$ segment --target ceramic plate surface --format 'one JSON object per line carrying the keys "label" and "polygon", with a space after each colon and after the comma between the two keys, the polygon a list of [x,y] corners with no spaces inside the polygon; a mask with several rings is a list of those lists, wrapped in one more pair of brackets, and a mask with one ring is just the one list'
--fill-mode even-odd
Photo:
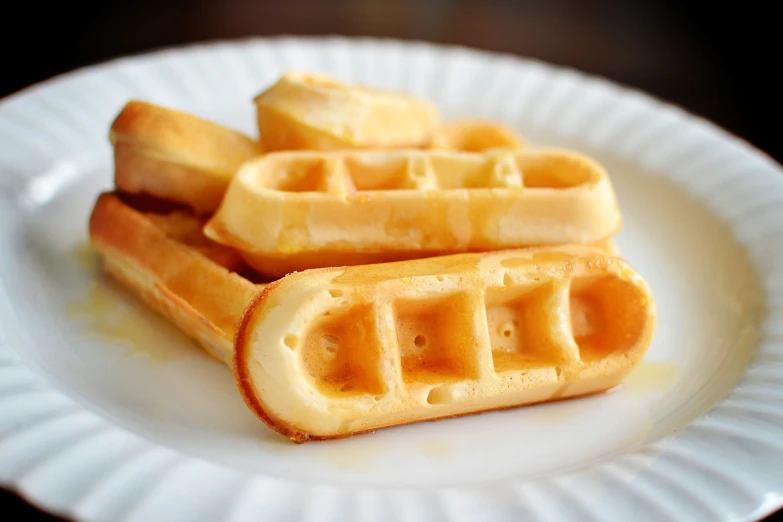
{"label": "ceramic plate surface", "polygon": [[[119,60],[56,78],[0,102],[0,481],[43,508],[84,521],[249,521],[588,520],[753,520],[783,505],[783,176],[779,166],[757,150],[704,121],[644,95],[580,73],[514,57],[423,44],[373,40],[287,38],[201,45]],[[195,113],[256,136],[253,98],[287,69],[319,70],[374,86],[405,90],[435,101],[448,119],[464,116],[495,118],[515,127],[532,145],[565,146],[590,154],[605,165],[615,185],[625,224],[616,241],[623,255],[649,283],[658,304],[658,328],[649,354],[623,385],[601,396],[392,429],[343,440],[294,445],[265,427],[245,408],[228,369],[210,358],[174,328],[103,277],[87,246],[86,219],[99,192],[112,186],[112,162],[108,131],[112,119],[131,97]]]}

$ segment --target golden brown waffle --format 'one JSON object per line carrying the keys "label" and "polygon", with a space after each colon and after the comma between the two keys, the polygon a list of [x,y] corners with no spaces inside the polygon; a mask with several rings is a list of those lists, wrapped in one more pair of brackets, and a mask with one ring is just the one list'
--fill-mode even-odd
{"label": "golden brown waffle", "polygon": [[311,270],[290,275],[268,286],[246,309],[235,343],[237,381],[248,406],[271,427],[295,441],[341,437],[375,429],[595,393],[616,386],[644,355],[654,334],[655,318],[654,301],[644,280],[623,260],[586,246],[563,246],[482,254],[465,254],[397,263]]}
{"label": "golden brown waffle", "polygon": [[352,83],[342,82],[329,75],[294,72],[287,72],[274,84],[255,98],[260,139],[266,151],[289,150],[320,150],[356,148],[390,148],[423,147],[429,142],[439,122],[439,110],[429,102],[406,94],[371,88]]}
{"label": "golden brown waffle", "polygon": [[597,242],[613,236],[621,226],[621,217],[610,180],[601,166],[588,158],[568,151],[550,150],[503,151],[483,154],[448,151],[390,151],[278,152],[247,162],[232,182],[220,207],[204,229],[207,237],[238,250],[249,264],[266,276],[277,278],[295,270],[402,260],[461,252],[518,248],[536,245]]}
{"label": "golden brown waffle", "polygon": [[511,128],[498,122],[489,120],[470,119],[451,122],[441,127],[435,132],[428,148],[432,149],[453,150],[468,152],[481,152],[496,149],[522,149],[525,144],[524,138]]}
{"label": "golden brown waffle", "polygon": [[89,232],[92,245],[101,254],[106,272],[129,288],[149,306],[160,313],[203,347],[209,354],[230,365],[232,360],[235,329],[243,310],[260,288],[235,272],[244,271],[244,265],[233,251],[210,241],[198,232],[203,225],[203,220],[185,211],[146,212],[138,210],[127,204],[117,194],[105,193],[98,198],[89,220]]}
{"label": "golden brown waffle", "polygon": [[131,101],[122,110],[111,125],[110,140],[114,147],[115,185],[119,191],[149,195],[186,204],[199,213],[211,213],[216,209],[231,179],[243,162],[261,153],[259,143],[240,133],[217,124],[183,112],[140,101]]}

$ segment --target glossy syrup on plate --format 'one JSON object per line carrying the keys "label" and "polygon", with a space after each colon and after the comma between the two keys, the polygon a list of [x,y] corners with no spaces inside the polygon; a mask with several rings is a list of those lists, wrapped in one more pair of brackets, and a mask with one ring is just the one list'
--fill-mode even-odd
{"label": "glossy syrup on plate", "polygon": [[[120,345],[130,350],[126,355],[133,356],[140,355],[152,362],[159,363],[177,357],[177,352],[161,341],[162,337],[158,322],[163,320],[146,308],[117,284],[103,275],[96,255],[88,244],[79,244],[73,251],[73,259],[81,270],[88,271],[93,279],[88,288],[78,298],[67,303],[65,312],[68,317],[79,325],[80,334],[88,338],[97,339],[111,345]],[[168,332],[171,328],[167,323],[164,327]]]}

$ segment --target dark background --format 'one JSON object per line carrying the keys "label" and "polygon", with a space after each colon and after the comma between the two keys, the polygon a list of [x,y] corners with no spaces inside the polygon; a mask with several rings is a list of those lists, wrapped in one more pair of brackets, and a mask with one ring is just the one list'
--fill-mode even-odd
{"label": "dark background", "polygon": [[[779,126],[781,111],[781,24],[773,12],[776,3],[751,0],[730,3],[663,0],[361,0],[293,0],[271,1],[229,0],[102,2],[60,2],[56,4],[17,0],[2,4],[0,97],[57,74],[116,57],[185,43],[252,36],[337,34],[389,37],[466,45],[487,50],[512,53],[568,66],[643,90],[706,118],[749,141],[781,162],[783,155]],[[9,493],[0,491],[0,511],[3,519],[52,520]]]}
{"label": "dark background", "polygon": [[263,0],[137,0],[133,2],[75,1],[46,5],[41,2],[12,0],[4,4],[1,33],[3,58],[0,79],[0,97],[56,74],[115,57],[190,42],[261,35],[296,34],[300,35],[333,34],[378,36],[461,44],[488,50],[508,52],[570,66],[627,85],[634,86],[703,116],[751,142],[781,161],[783,149],[776,132],[781,114],[779,69],[781,24],[773,12],[774,3],[752,0],[730,3],[665,0]]}

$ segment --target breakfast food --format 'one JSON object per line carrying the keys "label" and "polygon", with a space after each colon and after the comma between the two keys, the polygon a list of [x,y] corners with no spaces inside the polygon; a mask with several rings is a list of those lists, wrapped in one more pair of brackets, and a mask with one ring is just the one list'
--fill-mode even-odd
{"label": "breakfast food", "polygon": [[89,232],[92,245],[101,255],[106,272],[129,288],[153,309],[159,312],[200,345],[212,356],[230,365],[232,360],[235,329],[242,312],[260,288],[241,275],[245,267],[233,251],[210,241],[199,233],[204,220],[187,211],[166,209],[146,212],[127,203],[117,194],[103,193],[98,198],[89,219]]}
{"label": "breakfast food", "polygon": [[151,195],[186,204],[198,213],[211,213],[217,208],[232,176],[245,161],[261,153],[260,144],[249,137],[220,125],[180,111],[141,101],[133,100],[126,104],[111,125],[110,140],[114,148],[115,184],[118,189],[125,192]]}
{"label": "breakfast food", "polygon": [[524,147],[526,141],[510,127],[491,120],[467,119],[448,123],[439,128],[434,134],[428,148],[433,149],[458,150],[468,152],[481,152],[496,149],[520,149]]}
{"label": "breakfast food", "polygon": [[257,121],[261,141],[266,151],[310,149],[315,150],[369,148],[394,148],[423,147],[429,142],[440,120],[438,109],[430,102],[407,94],[369,88],[358,84],[343,82],[329,75],[297,72],[287,72],[280,77],[277,82],[255,98]]}
{"label": "breakfast food", "polygon": [[89,219],[90,240],[103,259],[106,272],[230,368],[244,402],[265,424],[297,443],[350,436],[378,429],[598,393],[618,385],[649,349],[656,323],[654,300],[646,283],[619,254],[612,240],[623,221],[608,173],[595,160],[570,150],[529,148],[515,130],[490,120],[466,119],[440,125],[437,108],[424,99],[340,82],[325,75],[287,73],[255,99],[260,141],[200,118],[140,101],[130,101],[115,119],[109,135],[115,151],[115,190],[99,195]]}
{"label": "breakfast food", "polygon": [[592,243],[611,237],[622,223],[610,180],[601,166],[585,156],[563,150],[529,150],[480,153],[398,150],[394,151],[300,151],[269,154],[245,163],[232,181],[221,204],[204,229],[206,235],[217,242],[237,249],[249,264],[268,277],[281,277],[293,270],[392,261],[471,251],[494,250],[551,244]]}
{"label": "breakfast food", "polygon": [[296,442],[346,436],[374,429],[598,392],[615,386],[642,357],[650,342],[655,319],[653,301],[645,284],[625,262],[596,246],[566,246],[447,256],[403,262],[304,271],[266,286],[254,284],[239,273],[243,267],[224,248],[192,233],[201,219],[182,211],[148,212],[136,209],[114,193],[101,194],[90,218],[90,236],[108,272],[234,371],[238,386],[249,407],[274,429]]}
{"label": "breakfast food", "polygon": [[654,331],[655,315],[652,297],[644,281],[622,260],[586,246],[563,246],[479,254],[464,254],[386,264],[313,270],[292,274],[266,287],[246,310],[235,341],[236,378],[248,406],[271,427],[295,441],[341,437],[380,428],[600,392],[617,385],[645,354]]}

